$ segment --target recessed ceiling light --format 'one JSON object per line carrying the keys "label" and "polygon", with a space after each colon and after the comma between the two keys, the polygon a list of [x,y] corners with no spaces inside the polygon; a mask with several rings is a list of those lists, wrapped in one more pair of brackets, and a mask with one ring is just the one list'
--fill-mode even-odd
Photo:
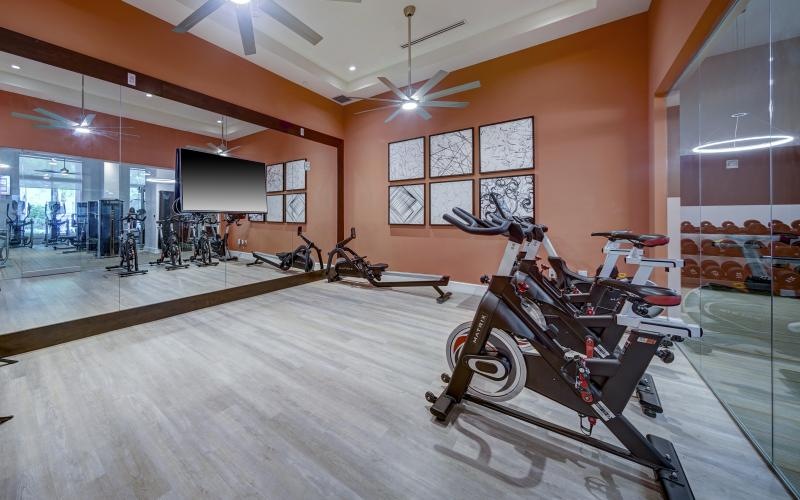
{"label": "recessed ceiling light", "polygon": [[351,70],[351,72],[356,70],[357,69],[356,66],[352,65],[348,68],[350,72]]}
{"label": "recessed ceiling light", "polygon": [[216,123],[218,124],[222,124],[222,120],[217,120]]}
{"label": "recessed ceiling light", "polygon": [[230,1],[236,4],[241,5],[242,5],[246,4],[250,2],[250,0],[232,0]]}
{"label": "recessed ceiling light", "polygon": [[0,169],[9,169],[10,167],[10,165],[6,164],[0,164]]}
{"label": "recessed ceiling light", "polygon": [[147,97],[149,98],[153,96],[152,94],[148,93],[146,93],[146,97]]}
{"label": "recessed ceiling light", "polygon": [[21,69],[21,67],[19,65],[13,64],[12,63],[11,68],[17,70]]}

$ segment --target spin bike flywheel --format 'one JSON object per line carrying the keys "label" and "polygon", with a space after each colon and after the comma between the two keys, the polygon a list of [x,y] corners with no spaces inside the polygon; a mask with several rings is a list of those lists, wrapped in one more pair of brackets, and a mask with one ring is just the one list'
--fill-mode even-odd
{"label": "spin bike flywheel", "polygon": [[[498,402],[508,401],[513,398],[524,389],[527,376],[527,370],[521,349],[513,337],[505,332],[497,329],[493,329],[486,344],[485,351],[481,354],[495,357],[505,368],[505,374],[501,380],[490,379],[476,371],[471,380],[469,391],[491,401]],[[468,339],[472,323],[468,321],[458,326],[453,330],[448,338],[446,346],[447,350],[446,354],[448,366],[452,372],[461,354],[464,346]]]}

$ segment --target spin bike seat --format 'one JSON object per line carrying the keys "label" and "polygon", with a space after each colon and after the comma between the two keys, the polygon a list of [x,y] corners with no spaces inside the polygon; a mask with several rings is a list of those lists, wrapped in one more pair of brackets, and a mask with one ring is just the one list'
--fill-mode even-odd
{"label": "spin bike seat", "polygon": [[681,295],[675,291],[671,289],[663,287],[648,285],[636,285],[626,281],[619,280],[608,278],[598,280],[597,284],[603,286],[617,290],[627,295],[651,305],[660,306],[678,306],[681,302]]}
{"label": "spin bike seat", "polygon": [[627,231],[611,231],[607,232],[595,232],[591,233],[591,236],[599,236],[607,238],[610,242],[623,240],[628,241],[637,247],[651,247],[662,246],[668,244],[670,240],[667,236],[659,234],[646,234],[634,233]]}

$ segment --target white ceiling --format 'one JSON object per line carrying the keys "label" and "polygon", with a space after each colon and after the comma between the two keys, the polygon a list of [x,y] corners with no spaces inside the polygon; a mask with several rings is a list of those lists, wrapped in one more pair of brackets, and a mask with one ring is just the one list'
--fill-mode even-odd
{"label": "white ceiling", "polygon": [[[407,41],[407,27],[402,8],[413,1],[417,8],[412,25],[412,39],[422,36],[462,20],[467,24],[413,46],[413,81],[425,80],[441,69],[451,71],[645,11],[649,8],[650,0],[366,0],[360,3],[320,0],[275,0],[324,37],[318,45],[313,46],[268,16],[255,6],[257,0],[251,2],[253,13],[257,54],[244,57],[233,5],[226,5],[194,27],[187,36],[197,36],[322,95],[330,97],[342,94],[363,97],[385,92],[375,77],[384,76],[399,84],[407,82],[406,52],[400,46]],[[175,26],[206,0],[123,0]],[[351,64],[357,67],[356,71],[348,71]]]}
{"label": "white ceiling", "polygon": [[[92,78],[85,77],[85,109],[94,111],[217,138],[221,136],[221,125],[216,122],[223,118],[211,112],[155,96],[149,97],[139,91]],[[73,72],[6,53],[0,51],[0,90],[11,92],[77,107],[81,107],[81,75]],[[259,126],[226,117],[226,139],[234,140],[266,129]],[[6,120],[17,119],[9,116],[1,116],[0,125]],[[20,109],[14,111],[32,114],[33,109]],[[14,69],[11,65],[18,65],[20,69]]]}

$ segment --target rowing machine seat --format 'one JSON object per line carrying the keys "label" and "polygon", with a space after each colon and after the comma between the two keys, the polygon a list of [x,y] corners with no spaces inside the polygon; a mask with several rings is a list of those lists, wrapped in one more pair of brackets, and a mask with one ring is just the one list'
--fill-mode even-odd
{"label": "rowing machine seat", "polygon": [[290,256],[291,254],[291,252],[278,252],[280,253],[276,253],[277,258],[281,260],[282,260]]}
{"label": "rowing machine seat", "polygon": [[671,289],[663,287],[648,285],[636,285],[626,281],[607,278],[598,280],[598,285],[603,286],[617,290],[627,295],[638,299],[650,305],[663,306],[678,306],[681,302],[681,295],[675,291]]}
{"label": "rowing machine seat", "polygon": [[378,263],[374,264],[370,264],[368,269],[373,270],[384,271],[389,267],[388,264],[384,263]]}

